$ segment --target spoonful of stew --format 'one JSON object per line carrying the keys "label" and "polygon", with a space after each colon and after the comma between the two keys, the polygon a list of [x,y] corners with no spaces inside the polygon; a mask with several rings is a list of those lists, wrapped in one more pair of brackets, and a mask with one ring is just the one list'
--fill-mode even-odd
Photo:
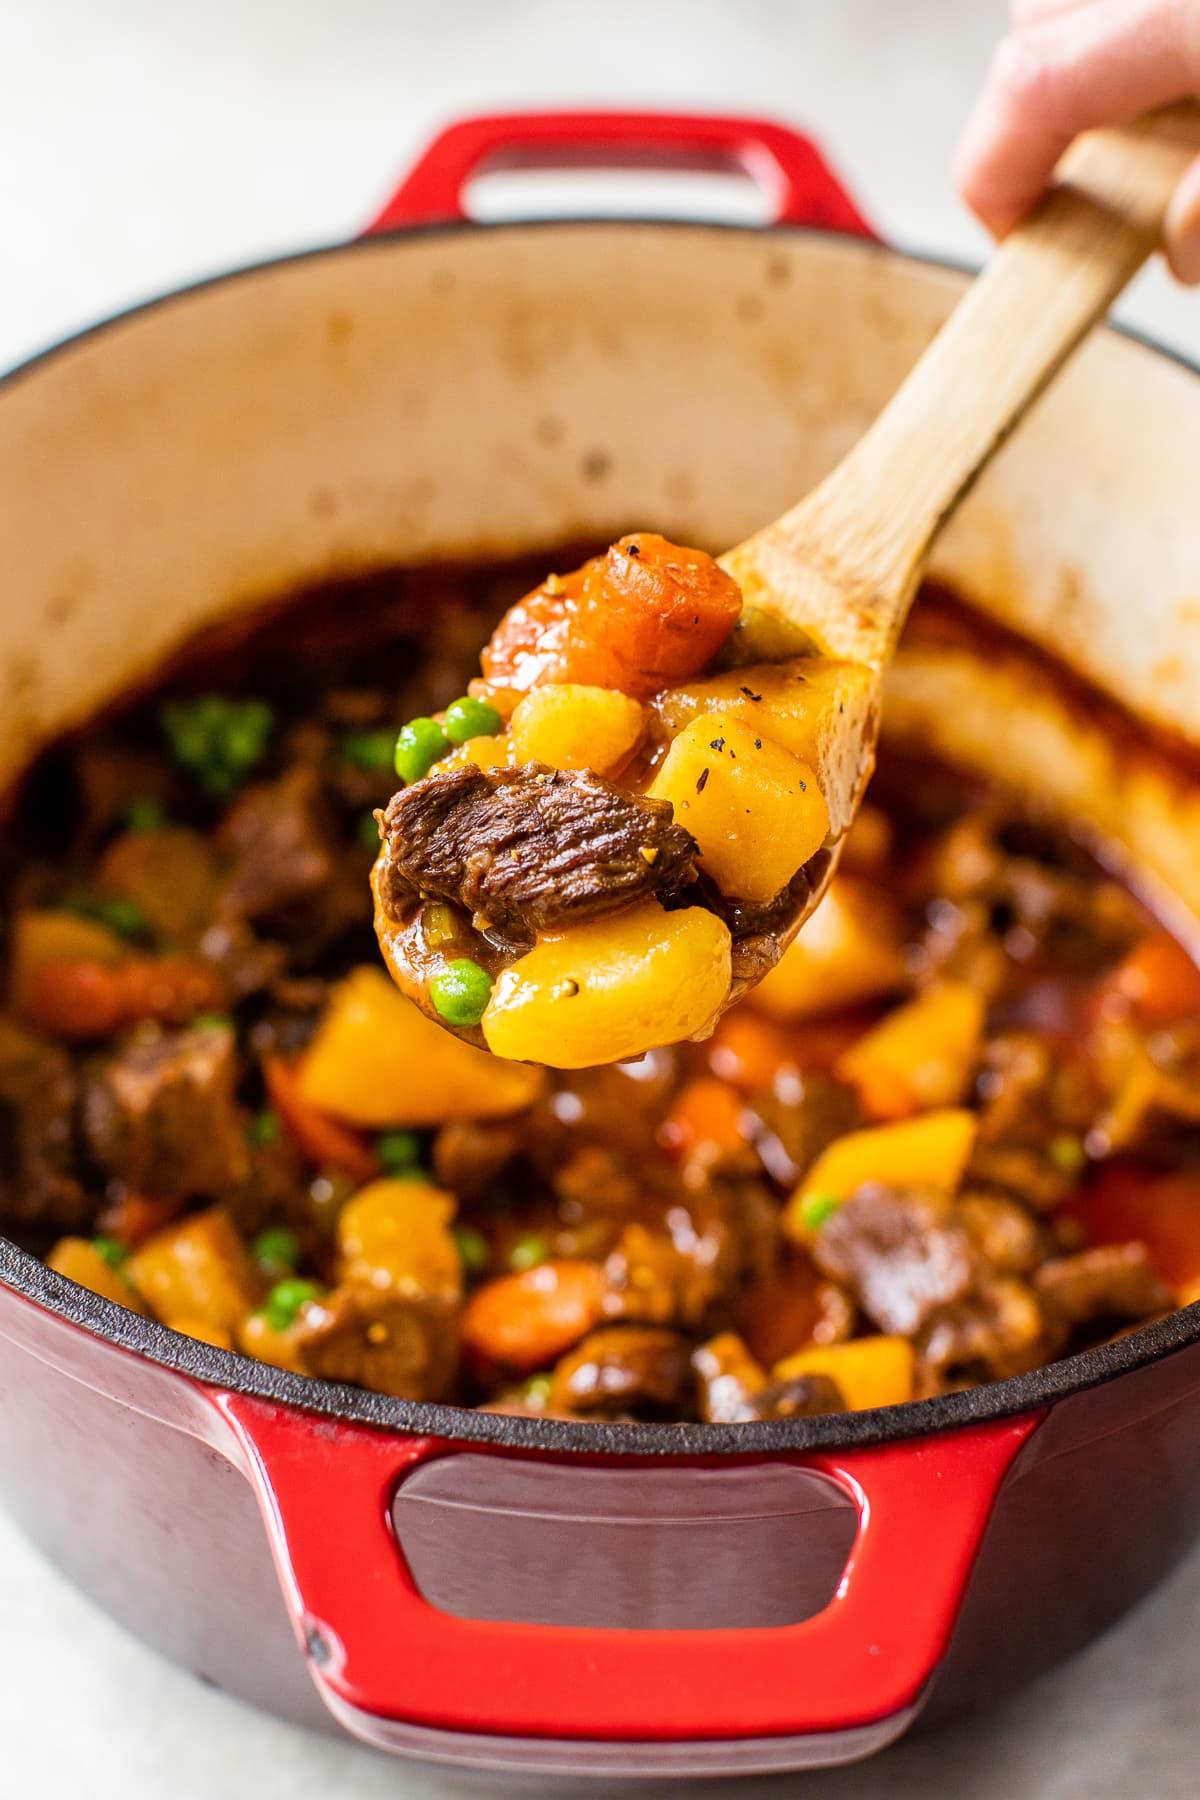
{"label": "spoonful of stew", "polygon": [[431,1018],[500,1056],[566,1068],[623,1060],[709,1030],[723,1009],[771,968],[822,897],[873,767],[882,682],[935,534],[1032,401],[1157,245],[1169,195],[1200,144],[1200,108],[1185,104],[1078,140],[1037,212],[1007,237],[887,407],[843,462],[798,506],[719,559],[637,531],[572,572],[551,576],[506,613],[484,651],[470,693],[401,729],[395,755],[402,787],[379,817],[382,847],[373,875],[377,937],[394,980]]}

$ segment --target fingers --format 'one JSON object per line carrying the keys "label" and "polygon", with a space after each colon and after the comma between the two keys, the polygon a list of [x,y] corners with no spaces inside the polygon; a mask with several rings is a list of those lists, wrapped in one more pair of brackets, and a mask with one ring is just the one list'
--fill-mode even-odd
{"label": "fingers", "polygon": [[1006,38],[996,51],[984,89],[960,142],[954,169],[963,198],[994,233],[1001,236],[1036,202],[1061,154],[1079,131],[1104,123],[1116,123],[1200,89],[1200,0],[1049,0],[1021,0],[1033,21]]}
{"label": "fingers", "polygon": [[1189,168],[1176,190],[1168,211],[1165,228],[1165,247],[1169,264],[1176,278],[1189,285],[1200,285],[1200,157]]}

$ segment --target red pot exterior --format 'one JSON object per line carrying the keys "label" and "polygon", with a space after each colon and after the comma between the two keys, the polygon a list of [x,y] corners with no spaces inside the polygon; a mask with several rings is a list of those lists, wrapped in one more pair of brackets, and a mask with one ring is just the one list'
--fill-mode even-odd
{"label": "red pot exterior", "polygon": [[[424,1603],[386,1526],[392,1488],[407,1470],[433,1457],[475,1459],[476,1446],[380,1432],[225,1392],[137,1356],[0,1285],[0,1498],[35,1544],[125,1627],[203,1678],[292,1720],[327,1727],[330,1716],[378,1746],[514,1768],[709,1773],[827,1765],[884,1746],[921,1714],[939,1719],[993,1697],[1069,1654],[1114,1620],[1164,1576],[1200,1528],[1200,1346],[1193,1346],[1029,1415],[861,1450],[759,1458],[679,1459],[680,1470],[716,1469],[720,1480],[749,1469],[763,1482],[781,1463],[833,1474],[879,1496],[874,1520],[885,1552],[855,1614],[855,1553],[834,1603],[806,1623],[772,1630],[606,1631],[468,1621]],[[597,1518],[592,1523],[637,1564],[655,1522]],[[596,1506],[586,1476],[621,1459],[544,1457],[544,1465],[577,1470],[580,1512]],[[739,1578],[769,1588],[779,1572],[746,1564]],[[499,1464],[527,1463],[536,1451],[493,1448]],[[849,1599],[843,1638],[829,1624]],[[769,1659],[781,1672],[762,1688]]]}
{"label": "red pot exterior", "polygon": [[[196,1674],[287,1718],[328,1729],[335,1722],[381,1748],[541,1773],[723,1774],[831,1765],[884,1748],[918,1719],[946,1718],[1039,1672],[1105,1628],[1164,1575],[1200,1530],[1200,1349],[1190,1325],[1156,1339],[1157,1361],[1097,1363],[1086,1388],[1065,1377],[1029,1381],[1007,1412],[950,1403],[927,1431],[908,1409],[831,1426],[820,1444],[706,1448],[703,1432],[657,1433],[653,1452],[557,1444],[536,1422],[505,1420],[488,1442],[444,1412],[434,1438],[304,1410],[292,1381],[287,1404],[236,1390],[234,1359],[172,1338],[144,1355],[113,1341],[115,1310],[62,1283],[43,1292],[14,1259],[0,1275],[0,1499],[43,1552],[120,1623]],[[589,161],[744,171],[770,194],[777,220],[872,235],[862,215],[809,141],[756,121],[589,114],[472,119],[442,135],[370,229],[462,219],[464,185],[482,167]]]}

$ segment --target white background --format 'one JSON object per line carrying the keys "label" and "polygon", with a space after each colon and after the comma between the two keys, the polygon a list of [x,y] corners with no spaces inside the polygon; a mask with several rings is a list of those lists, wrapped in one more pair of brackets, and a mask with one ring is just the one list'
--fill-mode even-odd
{"label": "white background", "polygon": [[[221,0],[0,0],[0,367],[110,311],[221,267],[346,235],[367,221],[433,128],[469,109],[599,102],[768,112],[804,124],[818,136],[884,233],[905,245],[978,259],[984,240],[955,202],[947,169],[954,136],[1005,16],[996,0]],[[182,1800],[382,1800],[382,1796],[480,1793],[480,1784],[388,1763],[352,1746],[319,1740],[252,1713],[160,1663],[83,1603],[0,1521],[0,1793],[8,1800],[124,1800],[131,1794]],[[1116,1633],[1028,1693],[929,1742],[904,1744],[883,1763],[795,1783],[805,1800],[941,1795],[1057,1800],[1190,1799],[1200,1787],[1200,1557]],[[1125,306],[1126,317],[1195,355],[1200,349],[1200,302],[1150,275]]]}

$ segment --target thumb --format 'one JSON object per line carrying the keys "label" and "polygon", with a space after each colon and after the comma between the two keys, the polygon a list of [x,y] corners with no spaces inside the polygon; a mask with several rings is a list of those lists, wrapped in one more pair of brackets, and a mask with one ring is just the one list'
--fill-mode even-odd
{"label": "thumb", "polygon": [[1165,249],[1172,272],[1182,282],[1189,285],[1200,285],[1200,157],[1189,166],[1178,184],[1167,211],[1164,230]]}

